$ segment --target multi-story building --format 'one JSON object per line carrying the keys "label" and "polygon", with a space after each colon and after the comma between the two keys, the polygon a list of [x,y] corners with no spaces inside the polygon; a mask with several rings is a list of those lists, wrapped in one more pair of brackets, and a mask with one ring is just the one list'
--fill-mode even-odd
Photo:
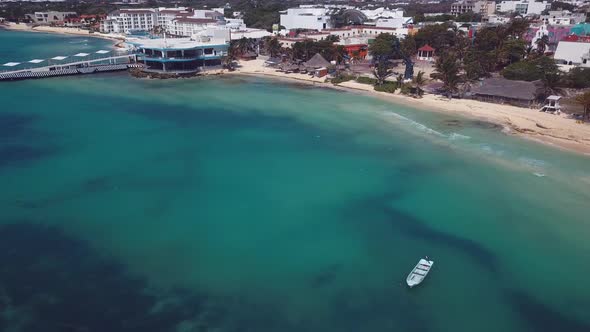
{"label": "multi-story building", "polygon": [[138,53],[138,62],[142,62],[146,65],[142,70],[149,72],[182,73],[191,73],[214,67],[220,67],[222,57],[227,55],[228,41],[227,36],[211,35],[203,35],[197,40],[190,38],[158,39],[146,39],[128,40],[127,42],[134,45]]}
{"label": "multi-story building", "polygon": [[514,12],[523,15],[539,15],[545,10],[550,8],[551,4],[546,1],[540,2],[525,0],[521,0],[517,1],[502,1],[496,4],[496,11],[501,12]]}
{"label": "multi-story building", "polygon": [[[110,13],[107,18],[101,22],[101,31],[105,33],[115,33],[128,34],[136,32],[146,32],[151,30],[155,27],[161,27],[162,31],[172,35],[183,36],[190,36],[213,25],[225,25],[226,22],[221,13],[215,11],[205,10],[194,10],[182,7],[180,8],[163,8],[123,9]],[[233,26],[240,26],[239,22],[233,22]],[[243,21],[239,20],[234,21],[241,21],[243,26]]]}
{"label": "multi-story building", "polygon": [[139,8],[137,9],[122,9],[110,13],[105,20],[101,21],[101,32],[110,33],[117,33],[126,34],[141,31],[148,31],[153,29],[155,25],[158,25],[158,20],[157,9],[143,8]]}
{"label": "multi-story building", "polygon": [[547,15],[541,15],[541,19],[545,24],[554,25],[574,25],[586,21],[586,13],[572,13],[566,10],[560,10],[558,11],[549,11]]}
{"label": "multi-story building", "polygon": [[176,18],[170,22],[170,23],[167,27],[166,31],[174,35],[181,36],[191,36],[209,28],[217,27],[217,20],[205,18],[185,17],[180,18]]}
{"label": "multi-story building", "polygon": [[330,36],[336,36],[340,39],[336,44],[345,46],[352,45],[368,45],[370,41],[380,34],[385,33],[391,34],[401,39],[405,38],[408,35],[414,33],[414,29],[410,28],[401,28],[399,29],[364,25],[362,26],[350,26],[341,28],[325,29],[319,32],[304,33],[299,35],[297,38],[279,38],[284,48],[289,48],[296,42],[300,42],[306,40],[313,40],[317,41],[326,39]]}
{"label": "multi-story building", "polygon": [[69,17],[73,17],[77,16],[77,12],[67,12],[49,11],[47,12],[36,12],[33,14],[26,14],[25,17],[37,24],[49,24],[54,23],[66,21],[64,20]]}
{"label": "multi-story building", "polygon": [[451,14],[457,16],[461,14],[473,12],[473,13],[477,13],[483,16],[487,16],[493,14],[495,11],[495,3],[492,1],[482,1],[465,0],[458,2],[451,4]]}
{"label": "multi-story building", "polygon": [[318,30],[333,28],[330,15],[331,9],[323,7],[316,7],[302,6],[295,8],[290,8],[280,13],[280,25],[285,27],[286,30],[297,29],[303,29]]}

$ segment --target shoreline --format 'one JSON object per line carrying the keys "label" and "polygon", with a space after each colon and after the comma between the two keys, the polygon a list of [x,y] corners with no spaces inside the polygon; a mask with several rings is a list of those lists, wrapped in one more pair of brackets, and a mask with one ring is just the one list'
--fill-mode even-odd
{"label": "shoreline", "polygon": [[522,138],[551,147],[590,157],[590,125],[576,123],[574,120],[561,115],[555,115],[538,111],[538,110],[502,104],[487,103],[469,99],[448,99],[437,95],[426,94],[421,98],[415,98],[397,93],[392,94],[384,92],[375,91],[372,85],[349,81],[335,85],[325,81],[325,78],[315,78],[305,74],[276,72],[274,68],[264,67],[262,60],[240,61],[241,66],[232,72],[226,72],[224,74],[253,76],[300,83],[343,91],[356,93],[377,98],[397,105],[408,106],[416,109],[461,116],[472,119],[486,121],[502,126],[504,133]]}
{"label": "shoreline", "polygon": [[[349,81],[335,85],[329,82],[325,82],[325,78],[319,78],[297,73],[286,74],[264,66],[264,61],[260,59],[248,61],[239,61],[240,66],[234,71],[230,72],[223,70],[214,73],[225,75],[248,75],[311,85],[370,96],[402,106],[409,106],[415,109],[458,115],[473,119],[486,121],[502,126],[506,134],[521,137],[548,146],[590,157],[590,125],[577,123],[572,119],[567,118],[562,115],[555,115],[541,112],[537,110],[501,104],[487,103],[469,99],[448,99],[441,96],[426,94],[421,98],[415,98],[408,96],[402,95],[397,92],[393,94],[374,90],[372,85]],[[71,35],[107,39],[114,42],[113,47],[122,49],[124,41],[123,36],[110,36],[73,28],[54,27],[44,26],[31,27],[25,24],[8,23],[0,25],[0,29],[16,31]]]}
{"label": "shoreline", "polygon": [[0,29],[4,29],[10,31],[18,31],[27,32],[44,33],[65,35],[80,36],[98,38],[110,40],[116,42],[115,47],[121,48],[120,44],[124,42],[124,38],[110,35],[106,35],[99,33],[91,33],[87,30],[76,28],[58,27],[44,26],[40,26],[32,27],[26,24],[22,23],[19,24],[10,22],[4,24],[0,24]]}

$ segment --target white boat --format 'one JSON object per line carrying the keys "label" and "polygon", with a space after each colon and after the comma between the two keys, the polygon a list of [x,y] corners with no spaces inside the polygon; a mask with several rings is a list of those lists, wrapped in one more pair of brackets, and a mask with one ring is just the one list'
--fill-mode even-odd
{"label": "white boat", "polygon": [[408,286],[411,287],[415,286],[421,283],[427,275],[432,267],[434,263],[433,261],[424,259],[420,259],[420,260],[413,270],[411,271],[406,280]]}

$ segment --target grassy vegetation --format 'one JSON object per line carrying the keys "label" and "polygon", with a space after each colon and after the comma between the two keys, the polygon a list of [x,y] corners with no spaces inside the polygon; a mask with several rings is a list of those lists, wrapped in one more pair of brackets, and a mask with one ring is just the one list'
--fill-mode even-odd
{"label": "grassy vegetation", "polygon": [[361,76],[356,79],[356,82],[363,84],[375,85],[377,82],[377,80],[373,78],[365,77]]}
{"label": "grassy vegetation", "polygon": [[343,82],[350,81],[355,79],[355,77],[351,75],[343,74],[342,73],[331,79],[331,83],[336,84],[338,84]]}
{"label": "grassy vegetation", "polygon": [[391,93],[394,93],[396,90],[398,86],[398,84],[394,82],[386,82],[381,85],[375,85],[374,88],[375,91]]}

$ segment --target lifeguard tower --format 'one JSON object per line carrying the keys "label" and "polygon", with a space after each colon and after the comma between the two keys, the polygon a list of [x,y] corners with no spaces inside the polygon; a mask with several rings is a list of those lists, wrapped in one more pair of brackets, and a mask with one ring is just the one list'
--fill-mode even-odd
{"label": "lifeguard tower", "polygon": [[559,114],[561,113],[561,107],[559,103],[559,102],[562,97],[554,95],[551,95],[546,98],[544,106],[542,107],[540,111],[542,112],[546,112],[550,113]]}

